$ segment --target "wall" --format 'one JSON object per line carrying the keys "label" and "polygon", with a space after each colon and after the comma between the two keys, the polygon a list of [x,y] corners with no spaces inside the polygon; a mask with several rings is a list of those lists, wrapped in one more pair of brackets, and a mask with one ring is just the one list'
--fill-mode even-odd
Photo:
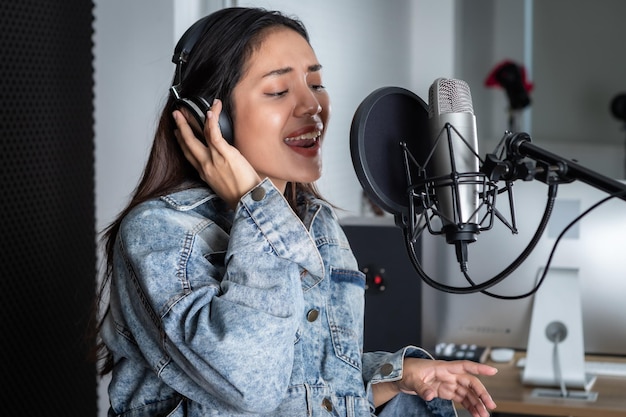
{"label": "wall", "polygon": [[[124,205],[135,186],[147,156],[159,108],[163,103],[172,73],[170,62],[174,39],[174,7],[171,1],[134,0],[130,2],[122,0],[99,0],[94,2],[94,32],[95,132],[96,152],[95,156],[96,176],[96,231],[100,231],[109,224]],[[108,396],[106,390],[109,378],[105,377],[99,384],[98,395],[98,415],[105,417],[108,407]]]}
{"label": "wall", "polygon": [[169,46],[173,44],[173,4],[169,1],[136,0],[131,2],[120,0],[95,1],[94,46],[96,169],[96,185],[97,229],[101,230],[123,206],[138,180],[149,149],[158,111],[164,101],[172,71],[170,63],[171,53]]}
{"label": "wall", "polygon": [[583,165],[604,175],[617,178],[624,178],[624,132],[619,121],[613,118],[609,110],[610,102],[617,93],[625,91],[623,76],[626,69],[626,56],[617,52],[625,35],[623,26],[619,21],[626,10],[626,3],[616,0],[606,1],[598,8],[596,3],[583,0],[536,1],[532,0],[476,0],[471,2],[456,0],[456,32],[455,73],[457,77],[466,80],[471,88],[477,123],[481,154],[492,151],[508,125],[508,102],[502,89],[484,87],[484,81],[491,70],[500,62],[509,59],[524,65],[534,86],[531,96],[531,106],[522,111],[521,130],[530,133],[535,144],[567,158],[576,159]]}
{"label": "wall", "polygon": [[[582,143],[618,144],[625,138],[619,123],[610,113],[610,102],[617,93],[626,92],[626,56],[623,52],[623,41],[626,36],[626,29],[623,24],[623,17],[626,13],[626,3],[619,0],[604,0],[599,8],[597,3],[581,0],[555,0],[547,2],[535,1],[534,23],[535,41],[534,45],[535,65],[534,73],[537,90],[535,94],[534,131],[549,140],[572,143]],[[559,35],[555,36],[556,24]]]}
{"label": "wall", "polygon": [[623,52],[623,40],[626,36],[626,29],[623,24],[623,17],[626,13],[626,3],[619,0],[604,0],[601,4],[582,0],[555,0],[551,1],[534,1],[534,75],[536,87],[533,115],[533,136],[546,142],[588,167],[606,175],[624,178],[624,140],[626,136],[623,123],[614,118],[610,111],[610,102],[616,94],[626,92],[626,56]]}

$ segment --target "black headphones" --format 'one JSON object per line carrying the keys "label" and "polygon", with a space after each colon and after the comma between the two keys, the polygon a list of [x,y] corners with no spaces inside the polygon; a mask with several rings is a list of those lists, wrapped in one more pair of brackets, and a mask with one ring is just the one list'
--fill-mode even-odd
{"label": "black headphones", "polygon": [[[171,94],[175,97],[174,107],[179,110],[186,110],[186,114],[190,115],[193,119],[188,121],[195,132],[203,137],[203,132],[206,119],[206,113],[211,107],[212,99],[196,96],[187,98],[181,97],[179,91],[182,81],[182,70],[183,64],[187,63],[191,52],[203,33],[207,18],[205,17],[192,25],[183,35],[176,45],[172,59],[172,62],[176,64],[176,74],[174,84],[170,89]],[[221,111],[220,116],[218,121],[222,135],[229,144],[233,144],[233,126],[231,118],[225,111]]]}

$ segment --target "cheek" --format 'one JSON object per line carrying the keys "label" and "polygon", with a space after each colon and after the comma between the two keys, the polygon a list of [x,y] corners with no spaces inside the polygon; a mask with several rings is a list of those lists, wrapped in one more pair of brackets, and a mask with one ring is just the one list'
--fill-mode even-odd
{"label": "cheek", "polygon": [[283,118],[275,113],[265,112],[256,112],[242,113],[245,117],[240,117],[235,123],[235,145],[244,157],[256,168],[266,160],[277,154],[277,149],[282,143],[282,134]]}
{"label": "cheek", "polygon": [[238,142],[243,143],[256,140],[262,136],[280,135],[284,124],[284,118],[280,113],[268,111],[264,111],[260,108],[247,108],[240,111],[234,122],[235,135]]}

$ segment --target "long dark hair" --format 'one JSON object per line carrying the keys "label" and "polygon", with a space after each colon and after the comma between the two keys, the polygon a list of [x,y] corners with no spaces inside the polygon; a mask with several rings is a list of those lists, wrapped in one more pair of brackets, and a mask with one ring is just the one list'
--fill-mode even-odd
{"label": "long dark hair", "polygon": [[[205,17],[201,37],[193,48],[181,73],[181,80],[174,74],[174,83],[180,82],[179,93],[183,96],[217,97],[223,101],[223,110],[233,115],[232,91],[242,77],[247,61],[262,42],[269,29],[277,27],[287,27],[297,32],[309,42],[307,30],[300,21],[276,11],[270,11],[258,8],[225,8]],[[128,204],[105,230],[102,236],[106,259],[106,268],[99,292],[94,305],[94,325],[89,336],[96,344],[91,358],[99,363],[101,375],[110,372],[113,366],[112,355],[98,337],[102,324],[102,319],[99,314],[104,303],[112,272],[113,251],[122,219],[138,204],[182,189],[200,186],[207,187],[193,167],[186,159],[174,136],[176,126],[171,114],[175,97],[170,96],[165,104],[158,123],[149,157],[141,178]],[[284,195],[295,210],[299,194],[321,198],[314,184],[288,183]]]}

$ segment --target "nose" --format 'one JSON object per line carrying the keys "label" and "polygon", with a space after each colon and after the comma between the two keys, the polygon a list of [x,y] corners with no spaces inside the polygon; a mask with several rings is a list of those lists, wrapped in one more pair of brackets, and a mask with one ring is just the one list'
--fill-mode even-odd
{"label": "nose", "polygon": [[295,110],[296,116],[312,116],[321,113],[322,109],[320,102],[311,89],[307,84],[300,89],[301,91],[298,97],[298,102]]}

